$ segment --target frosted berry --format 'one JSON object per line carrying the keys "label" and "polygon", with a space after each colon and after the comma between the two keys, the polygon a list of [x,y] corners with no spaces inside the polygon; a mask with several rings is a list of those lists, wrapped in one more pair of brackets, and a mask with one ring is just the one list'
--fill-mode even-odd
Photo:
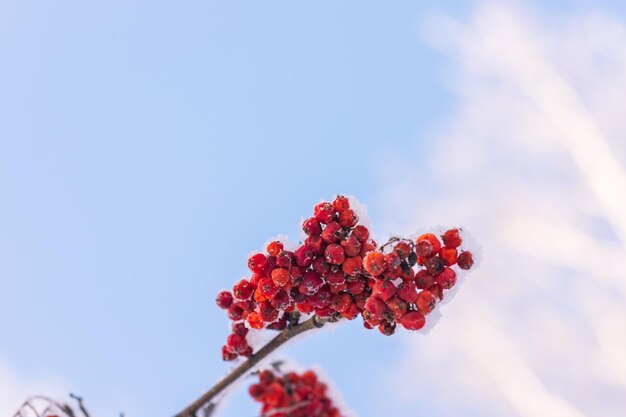
{"label": "frosted berry", "polygon": [[376,277],[384,273],[387,267],[386,258],[384,254],[378,251],[368,252],[363,261],[363,265],[365,269],[368,273],[374,277]]}
{"label": "frosted berry", "polygon": [[261,273],[264,271],[267,264],[267,257],[261,253],[257,253],[249,258],[248,262],[248,266],[249,268],[252,272]]}
{"label": "frosted berry", "polygon": [[339,265],[343,263],[345,259],[345,252],[342,246],[337,244],[331,244],[326,247],[325,252],[325,261],[331,264]]}
{"label": "frosted berry", "polygon": [[318,221],[322,223],[327,224],[333,220],[335,215],[335,209],[332,204],[327,202],[323,202],[315,206],[314,211],[314,216]]}
{"label": "frosted berry", "polygon": [[374,293],[384,301],[386,302],[393,297],[396,293],[397,289],[393,282],[388,280],[378,280],[375,284],[374,289]]}
{"label": "frosted berry", "polygon": [[468,251],[462,251],[459,255],[457,261],[459,268],[466,270],[468,270],[473,266],[474,262],[472,253]]}
{"label": "frosted berry", "polygon": [[275,257],[282,251],[284,247],[282,243],[279,241],[273,241],[268,244],[266,250],[268,254]]}
{"label": "frosted berry", "polygon": [[300,246],[294,253],[295,259],[298,266],[304,267],[308,267],[313,261],[315,254],[309,249],[305,246]]}
{"label": "frosted berry", "polygon": [[282,268],[277,268],[272,271],[271,276],[272,281],[273,281],[276,286],[281,287],[285,285],[290,279],[290,275],[289,270]]}
{"label": "frosted berry", "polygon": [[333,206],[334,208],[337,212],[341,212],[349,209],[350,208],[350,204],[348,198],[344,196],[340,195],[338,196],[337,196],[333,202]]}
{"label": "frosted berry", "polygon": [[358,217],[354,211],[349,209],[340,212],[338,218],[338,220],[341,226],[347,228],[351,228],[355,226],[358,222]]}
{"label": "frosted berry", "polygon": [[450,266],[454,265],[457,261],[457,248],[442,247],[439,252],[439,256],[444,262],[445,266]]}
{"label": "frosted berry", "polygon": [[383,335],[390,336],[394,334],[396,329],[396,322],[385,321],[383,322],[381,322],[381,323],[378,327],[379,330]]}
{"label": "frosted berry", "polygon": [[445,267],[441,273],[435,276],[435,281],[444,289],[448,289],[452,287],[456,282],[456,273],[451,268]]}
{"label": "frosted berry", "polygon": [[442,272],[445,266],[445,265],[444,261],[439,257],[437,256],[433,256],[425,260],[425,266],[428,273],[434,276]]}
{"label": "frosted berry", "polygon": [[321,234],[322,239],[327,243],[337,243],[345,237],[345,232],[341,226],[338,222],[333,221],[328,224],[324,229]]}
{"label": "frosted berry", "polygon": [[436,302],[435,296],[428,290],[424,290],[419,293],[416,298],[415,303],[418,310],[423,314],[427,314],[431,312],[435,306]]}
{"label": "frosted berry", "polygon": [[416,243],[416,252],[418,256],[425,257],[429,257],[437,253],[441,249],[441,244],[438,238],[434,234],[430,233],[426,233],[417,238]]}
{"label": "frosted berry", "polygon": [[342,265],[342,270],[345,274],[350,275],[355,275],[361,271],[362,262],[362,258],[359,256],[349,258],[345,259]]}
{"label": "frosted berry", "polygon": [[412,281],[404,281],[398,286],[397,291],[397,295],[402,299],[408,303],[412,303],[416,301],[417,295],[417,291],[415,283]]}
{"label": "frosted berry", "polygon": [[399,321],[402,326],[408,330],[418,330],[422,328],[425,324],[425,318],[423,314],[417,311],[412,311],[405,314]]}
{"label": "frosted berry", "polygon": [[320,234],[322,230],[320,223],[316,218],[313,217],[308,219],[303,222],[302,227],[303,231],[309,236],[316,236]]}
{"label": "frosted berry", "polygon": [[459,233],[459,229],[450,229],[444,233],[441,237],[443,242],[445,246],[451,248],[455,248],[459,247],[462,243],[462,239]]}
{"label": "frosted berry", "polygon": [[370,235],[369,231],[365,226],[361,225],[356,225],[352,231],[352,235],[353,235],[361,242],[365,242],[369,239],[369,235]]}
{"label": "frosted berry", "polygon": [[228,291],[223,291],[219,293],[218,294],[216,298],[216,303],[220,308],[224,309],[228,309],[232,303],[233,302],[233,298],[232,294]]}
{"label": "frosted berry", "polygon": [[247,280],[243,279],[236,284],[233,288],[233,294],[236,299],[241,300],[249,300],[252,296],[255,289],[254,285]]}

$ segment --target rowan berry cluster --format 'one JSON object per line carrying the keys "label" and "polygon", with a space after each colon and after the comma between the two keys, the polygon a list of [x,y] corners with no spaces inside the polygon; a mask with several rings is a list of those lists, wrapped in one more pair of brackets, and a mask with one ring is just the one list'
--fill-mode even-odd
{"label": "rowan berry cluster", "polygon": [[341,417],[340,411],[334,406],[332,400],[327,396],[328,389],[325,383],[321,382],[314,371],[309,370],[300,374],[293,372],[282,374],[264,370],[259,373],[259,382],[249,386],[249,393],[255,400],[262,403],[261,415],[265,417]]}
{"label": "rowan berry cluster", "polygon": [[226,309],[229,317],[233,322],[232,331],[222,349],[223,360],[232,360],[240,356],[250,356],[253,352],[246,339],[248,328],[282,330],[290,323],[297,322],[300,315],[313,313],[320,317],[340,316],[352,320],[361,313],[371,292],[367,278],[362,269],[363,257],[370,251],[376,249],[376,243],[371,240],[369,230],[361,224],[355,211],[351,209],[349,200],[344,196],[338,196],[331,202],[323,202],[314,206],[314,215],[303,222],[302,228],[307,237],[301,245],[293,251],[286,250],[282,242],[274,241],[268,245],[265,253],[256,253],[248,259],[248,266],[252,273],[250,279],[243,279],[234,285],[232,290],[219,293],[216,301],[219,307]]}
{"label": "rowan berry cluster", "polygon": [[[468,251],[459,251],[462,240],[458,229],[450,229],[441,236],[441,241],[434,233],[427,233],[419,236],[416,241],[394,238],[379,250],[372,251],[365,256],[363,264],[365,270],[373,279],[373,292],[366,302],[363,314],[365,328],[378,327],[379,331],[386,335],[394,334],[397,322],[409,330],[420,330],[425,324],[425,316],[431,312],[439,301],[443,299],[444,291],[453,287],[457,279],[457,274],[453,268],[454,264],[465,271],[473,266],[473,254]],[[392,251],[385,253],[385,249],[394,244]]]}
{"label": "rowan berry cluster", "polygon": [[473,265],[472,253],[458,249],[462,242],[458,229],[447,230],[440,239],[432,233],[423,234],[416,241],[393,238],[380,248],[370,237],[370,232],[359,220],[347,197],[337,196],[333,202],[323,202],[314,206],[314,215],[303,222],[302,228],[307,237],[295,251],[286,250],[282,242],[274,241],[267,245],[266,252],[253,254],[248,261],[251,276],[236,283],[230,291],[219,292],[216,303],[225,310],[233,322],[232,331],[222,349],[223,360],[233,360],[240,356],[250,356],[253,352],[246,337],[250,329],[266,329],[280,330],[297,322],[302,314],[314,314],[323,318],[344,318],[351,320],[361,315],[368,330],[377,327],[385,335],[394,334],[397,322],[410,330],[418,330],[425,325],[425,317],[443,297],[443,291],[452,287],[456,281],[455,265],[462,269],[468,269]]}

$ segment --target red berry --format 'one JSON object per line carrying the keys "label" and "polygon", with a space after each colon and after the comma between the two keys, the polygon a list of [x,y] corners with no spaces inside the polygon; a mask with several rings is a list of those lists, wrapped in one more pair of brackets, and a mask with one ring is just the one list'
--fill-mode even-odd
{"label": "red berry", "polygon": [[272,271],[271,276],[272,281],[273,281],[276,286],[281,287],[285,285],[290,279],[290,275],[289,270],[282,268],[277,268]]}
{"label": "red berry", "polygon": [[361,271],[362,263],[362,258],[359,256],[356,256],[345,259],[342,265],[342,270],[345,274],[350,275],[355,275]]}
{"label": "red berry", "polygon": [[237,353],[241,353],[246,349],[248,345],[246,339],[242,336],[236,333],[233,333],[228,336],[227,341],[227,345],[231,351]]}
{"label": "red berry", "polygon": [[298,288],[301,293],[309,295],[315,294],[323,284],[324,282],[316,272],[311,271],[304,272],[302,281]]}
{"label": "red berry", "polygon": [[267,326],[267,329],[280,331],[285,329],[286,327],[287,322],[285,318],[283,317],[271,323]]}
{"label": "red berry", "polygon": [[443,300],[443,291],[442,287],[438,284],[434,284],[429,287],[426,289],[430,292],[440,301]]}
{"label": "red berry", "polygon": [[324,257],[319,257],[314,259],[312,266],[314,271],[320,275],[322,276],[326,276],[327,275],[329,271],[331,266]]}
{"label": "red berry", "polygon": [[275,376],[272,371],[266,370],[264,370],[259,373],[259,379],[261,384],[263,385],[267,385],[274,381],[275,380]]}
{"label": "red berry", "polygon": [[337,196],[333,202],[333,207],[334,207],[336,211],[341,212],[349,209],[350,208],[350,204],[348,198],[344,196],[340,195],[338,196]]}
{"label": "red berry", "polygon": [[257,290],[260,294],[268,300],[273,299],[279,291],[279,286],[278,288],[270,278],[264,278],[259,281],[259,286],[258,284]]}
{"label": "red berry", "polygon": [[250,328],[258,330],[262,329],[264,324],[263,320],[262,320],[257,312],[252,312],[247,316],[246,320]]}
{"label": "red berry", "polygon": [[374,287],[374,293],[379,296],[382,300],[386,302],[390,299],[396,294],[397,290],[395,285],[391,281],[387,280],[378,280]]}
{"label": "red berry", "polygon": [[402,299],[408,303],[413,303],[417,297],[417,292],[415,283],[412,281],[404,281],[397,287],[397,295]]}
{"label": "red berry", "polygon": [[243,322],[235,322],[237,323],[233,323],[232,327],[233,333],[237,334],[244,337],[248,334],[248,329]]}
{"label": "red berry", "polygon": [[437,253],[441,249],[441,244],[438,238],[434,234],[430,233],[426,233],[417,238],[416,243],[416,252],[418,256],[425,257],[429,257]]}
{"label": "red berry", "polygon": [[349,228],[351,228],[355,226],[358,222],[358,217],[354,211],[349,209],[340,212],[338,218],[338,220],[342,227]]}
{"label": "red berry", "polygon": [[373,319],[377,319],[378,320],[382,319],[383,315],[387,310],[387,305],[383,300],[376,296],[372,296],[366,301],[365,305],[365,309]]}
{"label": "red berry", "polygon": [[373,251],[368,253],[365,257],[363,261],[363,265],[365,269],[368,273],[374,277],[378,276],[385,272],[387,267],[385,254],[377,251]]}
{"label": "red berry", "polygon": [[417,308],[421,313],[425,315],[431,312],[435,306],[436,302],[435,296],[428,290],[425,290],[420,292],[417,296],[415,303]]}
{"label": "red berry", "polygon": [[418,330],[422,328],[425,323],[425,319],[424,315],[417,311],[410,311],[403,316],[399,321],[400,324],[408,330]]}
{"label": "red berry", "polygon": [[364,282],[361,280],[356,280],[358,281],[349,282],[347,286],[347,289],[350,294],[354,295],[358,295],[364,292],[365,286]]}
{"label": "red berry", "polygon": [[300,267],[296,266],[292,266],[289,271],[290,271],[291,282],[296,285],[300,283],[302,280],[304,269]]}
{"label": "red berry", "polygon": [[233,288],[233,294],[236,299],[241,300],[249,300],[252,296],[255,289],[254,285],[248,281],[242,278]]}
{"label": "red berry", "polygon": [[432,257],[426,259],[425,264],[426,269],[428,273],[434,276],[442,272],[445,266],[444,262],[440,257],[436,256],[432,256]]}
{"label": "red berry", "polygon": [[283,250],[277,255],[276,260],[276,266],[280,268],[282,268],[289,269],[294,261],[294,256],[292,252]]}
{"label": "red berry", "polygon": [[416,275],[415,280],[416,287],[420,289],[424,289],[429,287],[435,283],[434,277],[430,274],[429,274],[427,270],[424,269],[419,271]]}
{"label": "red berry", "polygon": [[345,281],[345,276],[342,270],[336,268],[336,267],[332,267],[325,277],[327,282],[330,284],[343,284]]}
{"label": "red berry", "polygon": [[225,361],[231,361],[236,359],[238,355],[234,352],[226,345],[225,344],[222,348],[222,359]]}
{"label": "red berry", "polygon": [[345,237],[345,233],[341,226],[338,222],[332,221],[325,227],[321,234],[322,239],[327,243],[337,243]]}
{"label": "red berry", "polygon": [[399,242],[399,243],[395,245],[394,250],[401,258],[407,258],[411,252],[411,248],[409,244],[405,242]]}
{"label": "red berry", "polygon": [[393,316],[396,320],[400,318],[407,312],[408,308],[408,304],[397,296],[391,299],[386,303],[388,308],[391,312]]}
{"label": "red berry", "polygon": [[250,386],[248,391],[252,398],[260,402],[265,391],[263,385],[257,383]]}
{"label": "red berry", "polygon": [[450,266],[454,265],[457,261],[457,248],[442,247],[439,252],[439,255],[444,262],[445,266]]}
{"label": "red berry", "polygon": [[288,307],[291,301],[288,293],[284,290],[280,290],[276,295],[271,301],[272,308],[273,307],[277,309],[284,309]]}
{"label": "red berry", "polygon": [[318,221],[322,223],[327,224],[333,220],[335,215],[335,209],[331,203],[325,202],[317,204],[314,208],[314,216]]}
{"label": "red berry", "polygon": [[474,262],[472,253],[468,251],[462,251],[459,255],[457,261],[458,266],[462,269],[467,270],[468,270],[473,266]]}
{"label": "red berry", "polygon": [[444,289],[448,289],[454,286],[456,282],[456,273],[451,268],[445,267],[441,273],[435,276],[435,281]]}
{"label": "red berry", "polygon": [[268,244],[266,249],[269,255],[273,256],[277,256],[283,249],[284,247],[282,243],[278,241],[273,241]]}
{"label": "red berry", "polygon": [[305,246],[300,246],[294,253],[295,259],[298,266],[304,267],[308,267],[312,262],[314,258],[314,253],[309,249]]}
{"label": "red berry", "polygon": [[360,241],[352,234],[346,239],[341,241],[341,244],[345,251],[346,255],[351,257],[359,254],[362,246]]}
{"label": "red berry", "polygon": [[303,222],[302,227],[303,231],[309,236],[315,236],[319,235],[322,231],[322,229],[319,221],[314,217],[308,219]]}
{"label": "red berry", "polygon": [[315,308],[323,308],[328,306],[331,302],[332,294],[329,289],[329,285],[323,285],[316,293],[310,296],[309,301],[313,306]]}
{"label": "red berry", "polygon": [[346,293],[336,294],[332,297],[331,304],[336,311],[342,312],[349,308],[352,303],[352,297]]}
{"label": "red berry", "polygon": [[266,256],[260,253],[257,253],[249,258],[248,262],[248,266],[249,268],[252,272],[261,273],[264,271],[267,264],[267,260]]}
{"label": "red berry", "polygon": [[277,320],[279,314],[278,310],[273,307],[270,303],[266,302],[259,304],[258,311],[259,316],[261,320],[267,323],[271,323]]}
{"label": "red berry", "polygon": [[352,231],[352,235],[354,235],[361,243],[366,242],[369,238],[369,231],[365,226],[361,225],[356,225]]}
{"label": "red berry", "polygon": [[233,301],[233,297],[231,293],[228,291],[223,291],[219,293],[218,294],[216,298],[216,303],[220,308],[225,309],[229,308]]}
{"label": "red berry", "polygon": [[325,248],[325,243],[321,237],[319,236],[310,236],[305,239],[304,245],[313,252],[313,253],[318,255],[323,253]]}
{"label": "red berry", "polygon": [[325,252],[325,258],[328,263],[332,264],[339,265],[343,263],[345,259],[345,253],[343,247],[337,244],[331,244],[326,247]]}
{"label": "red berry", "polygon": [[394,322],[385,321],[380,324],[378,328],[380,332],[384,335],[389,336],[393,335],[395,332],[396,326],[395,322]]}
{"label": "red berry", "polygon": [[232,321],[241,320],[243,316],[243,310],[240,306],[233,304],[228,308],[227,313],[228,316]]}
{"label": "red berry", "polygon": [[459,233],[459,229],[451,229],[447,231],[441,236],[443,241],[444,245],[450,248],[455,248],[459,247],[462,243],[462,239]]}

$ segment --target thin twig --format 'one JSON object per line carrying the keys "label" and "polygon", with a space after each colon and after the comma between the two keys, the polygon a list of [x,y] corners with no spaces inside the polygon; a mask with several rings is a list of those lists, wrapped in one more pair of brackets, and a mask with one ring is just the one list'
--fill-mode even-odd
{"label": "thin twig", "polygon": [[301,323],[289,327],[282,331],[278,335],[221,380],[214,386],[176,415],[174,417],[194,417],[197,411],[201,409],[204,405],[210,402],[232,384],[245,374],[262,360],[269,355],[286,342],[303,332],[322,327],[327,322],[336,321],[336,318],[321,318],[317,316],[313,317]]}
{"label": "thin twig", "polygon": [[90,416],[84,405],[83,400],[83,398],[72,393],[70,393],[69,396],[77,401],[79,408],[85,417],[90,417]]}

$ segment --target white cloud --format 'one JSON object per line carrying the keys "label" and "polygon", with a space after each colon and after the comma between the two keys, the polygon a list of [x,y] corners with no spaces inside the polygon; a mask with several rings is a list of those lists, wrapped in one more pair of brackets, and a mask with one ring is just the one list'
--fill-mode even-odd
{"label": "white cloud", "polygon": [[398,156],[387,161],[380,203],[388,215],[387,230],[415,229],[434,224],[464,225],[485,248],[481,268],[470,275],[455,301],[445,308],[441,322],[426,338],[407,337],[407,355],[394,371],[416,382],[396,395],[405,408],[420,405],[455,415],[471,409],[482,415],[574,417],[583,416],[620,416],[626,409],[626,238],[626,143],[623,139],[626,123],[623,111],[626,106],[626,25],[598,12],[562,17],[543,17],[511,7],[491,4],[480,7],[466,23],[443,16],[434,17],[426,26],[427,41],[450,57],[450,87],[459,95],[458,110],[432,140],[437,146],[426,164],[415,162],[423,156]]}

